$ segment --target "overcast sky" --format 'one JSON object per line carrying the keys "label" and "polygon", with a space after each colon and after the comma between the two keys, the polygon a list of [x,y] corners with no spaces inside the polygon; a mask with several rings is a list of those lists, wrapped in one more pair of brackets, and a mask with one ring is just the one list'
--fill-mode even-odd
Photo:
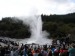
{"label": "overcast sky", "polygon": [[2,17],[15,16],[25,16],[37,14],[48,14],[46,15],[55,14],[64,14],[68,13],[75,12],[75,0],[0,0],[0,19]]}

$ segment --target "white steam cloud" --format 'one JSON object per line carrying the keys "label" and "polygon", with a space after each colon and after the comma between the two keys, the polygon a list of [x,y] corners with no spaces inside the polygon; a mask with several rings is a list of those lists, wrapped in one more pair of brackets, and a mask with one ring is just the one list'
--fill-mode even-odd
{"label": "white steam cloud", "polygon": [[25,43],[32,44],[30,43],[43,44],[51,44],[52,40],[48,39],[47,38],[48,34],[49,35],[46,31],[42,31],[42,23],[41,16],[35,15],[34,16],[26,17],[20,17],[19,19],[23,20],[23,22],[24,24],[29,26],[31,28],[29,29],[31,33],[31,37],[29,39],[25,39],[21,41],[20,42],[20,43],[24,43],[25,45]]}
{"label": "white steam cloud", "polygon": [[20,20],[23,20],[23,23],[31,28],[29,28],[29,29],[31,33],[31,35],[29,39],[25,39],[21,41],[19,42],[21,43],[25,43],[23,44],[27,43],[30,44],[34,43],[39,44],[49,44],[50,45],[52,41],[53,40],[47,39],[48,34],[49,35],[46,31],[42,31],[42,25],[43,23],[40,15],[37,15],[38,11],[35,7],[32,11],[31,9],[30,16],[23,17],[19,17]]}

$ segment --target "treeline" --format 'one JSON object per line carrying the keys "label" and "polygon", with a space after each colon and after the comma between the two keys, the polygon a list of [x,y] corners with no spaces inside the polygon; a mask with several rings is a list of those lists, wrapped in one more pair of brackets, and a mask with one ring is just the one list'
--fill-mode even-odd
{"label": "treeline", "polygon": [[41,15],[43,21],[46,22],[50,22],[50,21],[54,22],[58,22],[71,23],[75,23],[75,13],[69,13],[71,14],[59,15]]}
{"label": "treeline", "polygon": [[[50,37],[54,38],[56,38],[59,37],[57,38],[65,37],[69,34],[71,34],[71,36],[74,40],[75,34],[75,13],[69,13],[71,14],[61,15],[41,15],[43,22],[43,30],[45,30],[51,35],[47,38],[52,38]],[[16,18],[15,20],[15,17],[4,17],[6,18],[2,18],[2,20],[0,22],[0,36],[5,37],[18,38],[29,38],[31,34],[29,31],[29,27],[28,26],[23,24],[23,21],[20,20]]]}
{"label": "treeline", "polygon": [[61,15],[41,15],[43,22],[43,30],[47,30],[50,34],[49,39],[51,37],[53,38],[60,37],[58,38],[65,37],[69,34],[71,34],[71,37],[74,38],[75,36],[75,13],[69,13],[71,14]]}
{"label": "treeline", "polygon": [[6,18],[2,18],[2,20],[0,22],[0,36],[5,37],[18,38],[29,38],[30,36],[30,32],[28,31],[29,29],[30,28],[22,23],[24,22],[18,19],[15,19],[15,17],[4,17]]}

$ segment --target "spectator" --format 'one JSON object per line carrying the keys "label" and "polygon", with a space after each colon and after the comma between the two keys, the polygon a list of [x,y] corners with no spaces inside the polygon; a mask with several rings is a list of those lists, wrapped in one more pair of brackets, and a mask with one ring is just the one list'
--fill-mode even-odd
{"label": "spectator", "polygon": [[69,48],[68,52],[69,50],[69,56],[75,56],[75,45],[73,44],[71,48]]}

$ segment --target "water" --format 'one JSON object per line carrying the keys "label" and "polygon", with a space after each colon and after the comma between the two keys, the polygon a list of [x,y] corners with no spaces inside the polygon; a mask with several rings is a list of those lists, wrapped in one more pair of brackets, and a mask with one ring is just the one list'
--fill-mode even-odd
{"label": "water", "polygon": [[41,16],[29,16],[31,17],[24,18],[22,19],[24,24],[28,25],[30,28],[31,29],[29,29],[31,33],[31,37],[27,39],[25,39],[19,42],[22,43],[26,44],[30,44],[34,43],[44,45],[42,44],[47,44],[51,45],[52,41],[51,39],[47,39],[48,34],[49,35],[46,31],[42,31],[42,25],[43,23],[41,19]]}

